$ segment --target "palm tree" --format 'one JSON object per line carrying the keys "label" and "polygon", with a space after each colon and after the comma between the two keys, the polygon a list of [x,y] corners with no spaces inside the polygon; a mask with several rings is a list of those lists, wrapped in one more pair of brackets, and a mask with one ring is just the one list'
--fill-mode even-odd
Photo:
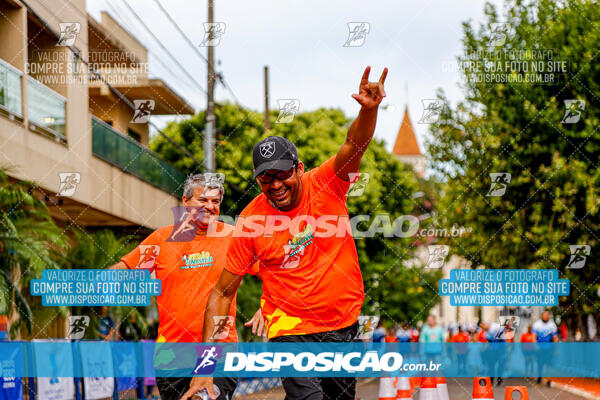
{"label": "palm tree", "polygon": [[[139,239],[128,235],[118,237],[110,230],[102,230],[92,233],[79,230],[72,230],[73,246],[66,257],[65,268],[78,269],[104,269],[118,262],[122,256],[134,249],[139,243]],[[111,307],[111,314],[118,321],[126,322],[131,314],[136,314],[136,323],[144,333],[147,329],[145,314],[149,311],[145,307]],[[90,329],[86,330],[85,338],[91,339],[97,337],[97,331],[99,320],[95,307],[78,306],[71,309],[73,315],[87,315],[91,316]]]}
{"label": "palm tree", "polygon": [[36,186],[33,182],[23,181],[10,181],[7,175],[8,168],[0,168],[0,314],[11,316],[14,311],[18,312],[18,317],[11,327],[11,333],[17,331],[24,324],[28,332],[31,333],[33,320],[31,306],[23,294],[23,290],[32,278],[39,278],[43,269],[59,268],[59,261],[66,252],[69,246],[69,239],[64,233],[53,221],[44,202],[37,198],[34,194]]}
{"label": "palm tree", "polygon": [[118,237],[110,230],[106,229],[91,233],[79,230],[73,230],[73,246],[67,255],[66,260],[66,267],[73,269],[104,269],[118,262],[122,256],[128,253],[139,244],[139,240],[135,240],[132,236],[124,236]]}

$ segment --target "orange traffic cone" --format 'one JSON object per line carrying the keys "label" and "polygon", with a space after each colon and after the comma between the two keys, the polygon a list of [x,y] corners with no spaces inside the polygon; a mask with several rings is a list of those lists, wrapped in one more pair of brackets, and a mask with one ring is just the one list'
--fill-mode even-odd
{"label": "orange traffic cone", "polygon": [[397,391],[396,400],[411,400],[412,398],[411,388],[410,385],[409,378],[405,377],[398,377],[397,386],[396,384]]}
{"label": "orange traffic cone", "polygon": [[417,391],[415,390],[419,387],[421,379],[420,377],[409,377],[409,378],[411,389],[412,392]]}
{"label": "orange traffic cone", "polygon": [[379,394],[379,400],[396,400],[396,387],[393,381],[398,378],[389,377],[380,377]]}
{"label": "orange traffic cone", "polygon": [[473,400],[479,400],[483,399],[488,400],[493,400],[494,398],[492,385],[490,377],[475,377],[474,379],[472,397]]}
{"label": "orange traffic cone", "polygon": [[443,377],[436,377],[436,384],[437,388],[438,400],[449,400],[449,396],[447,386],[446,379]]}
{"label": "orange traffic cone", "polygon": [[432,377],[422,377],[419,393],[419,400],[437,400],[437,391],[436,378]]}
{"label": "orange traffic cone", "polygon": [[[506,388],[505,395],[505,400],[529,400],[528,392],[526,387],[524,386],[510,386]],[[518,392],[520,395],[513,396],[514,392]]]}

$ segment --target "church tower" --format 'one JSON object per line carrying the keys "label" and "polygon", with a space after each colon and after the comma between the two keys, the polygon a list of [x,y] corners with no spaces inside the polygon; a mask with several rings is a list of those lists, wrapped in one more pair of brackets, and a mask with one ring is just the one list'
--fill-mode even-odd
{"label": "church tower", "polygon": [[426,164],[426,157],[421,153],[413,127],[409,115],[407,105],[404,114],[392,152],[399,161],[411,165],[416,174],[420,177],[423,178],[425,174]]}

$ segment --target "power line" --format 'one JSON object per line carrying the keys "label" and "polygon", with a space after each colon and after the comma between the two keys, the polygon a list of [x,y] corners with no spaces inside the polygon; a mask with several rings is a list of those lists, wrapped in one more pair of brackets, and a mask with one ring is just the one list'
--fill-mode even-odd
{"label": "power line", "polygon": [[[151,32],[147,26],[125,0],[122,0],[134,16],[159,45],[183,71],[197,86],[199,86],[195,80],[189,74],[181,64],[177,62],[174,56],[167,50],[159,39]],[[206,62],[208,67],[208,61],[200,52],[179,26],[168,13],[164,7],[159,3],[156,3],[159,7],[184,38],[187,44],[193,48],[194,52],[202,58],[202,60]],[[215,79],[218,79],[231,94],[237,104],[246,115],[247,119],[251,114],[241,106],[237,97],[230,86],[226,82],[222,74],[219,73],[215,73]],[[243,190],[238,186],[234,184],[230,184],[232,188],[239,192],[243,192]],[[153,123],[152,125],[161,135],[166,136],[163,132],[156,127]],[[175,145],[174,141],[169,137],[166,138]],[[189,155],[194,161],[198,162],[193,156]],[[202,91],[208,95],[208,93],[201,88]],[[237,170],[235,170],[239,175],[243,177]]]}
{"label": "power line", "polygon": [[125,0],[121,0],[138,21],[150,35],[154,39],[164,52],[168,54],[172,60],[184,73],[203,93],[207,93],[205,89],[201,87],[201,86],[187,71],[164,45],[163,45],[161,40],[157,38],[155,34],[151,31],[131,6]]}
{"label": "power line", "polygon": [[230,93],[234,99],[234,100],[237,105],[241,106],[241,105],[237,97],[230,86],[227,83],[223,75],[219,73],[217,73],[217,78]]}
{"label": "power line", "polygon": [[162,5],[159,0],[153,0],[157,5],[184,39],[197,55],[207,63],[208,63],[207,58],[202,55],[202,54],[185,33]]}
{"label": "power line", "polygon": [[[106,0],[106,3],[116,17],[120,15],[126,15],[116,4],[113,5],[110,0]],[[77,6],[73,6],[71,0],[67,0],[71,5],[71,9],[75,11],[85,19],[89,18],[87,12],[82,12]],[[162,65],[169,74],[172,68],[164,63],[161,58],[157,56],[156,59],[158,63]],[[42,7],[55,17],[59,19],[57,15],[49,8],[44,4],[44,1],[40,2]],[[186,87],[187,83],[182,80],[175,74],[171,74],[178,82]],[[89,50],[89,43],[85,41],[80,37],[78,38]],[[123,21],[118,21],[122,27],[126,27],[127,24],[123,23]],[[139,32],[135,34],[139,37]]]}
{"label": "power line", "polygon": [[[211,84],[211,74],[214,75],[214,81],[218,81],[226,88],[233,98],[235,102],[246,115],[246,119],[250,116],[249,112],[243,108],[233,90],[226,81],[222,73],[214,71],[214,67],[209,61],[211,48],[209,48],[209,58],[204,57],[198,48],[169,13],[159,0],[154,0],[154,2],[175,28],[192,50],[196,54],[207,64],[209,77],[208,82],[210,95],[207,96],[207,118],[204,148],[206,160],[214,144],[214,132],[211,135],[209,132],[214,129],[214,115],[214,108],[211,111],[211,106],[214,107],[213,98],[214,88]],[[209,0],[209,22],[211,22],[212,2]],[[207,160],[207,165],[211,165],[208,169],[214,168],[214,158],[211,160]],[[209,138],[207,136],[213,136]]]}
{"label": "power line", "polygon": [[[179,25],[172,17],[165,8],[160,2],[159,0],[154,0],[158,7],[169,20],[175,28],[184,39],[189,46],[204,62],[208,63],[208,59],[202,55],[202,53],[198,50],[198,46],[193,43],[187,34],[183,31]],[[229,92],[232,96],[236,104],[242,106],[237,97],[230,86],[226,82],[224,77],[222,73],[216,73],[216,77],[223,85]]]}
{"label": "power line", "polygon": [[[136,108],[135,105],[118,90],[108,82],[108,80],[95,70],[91,65],[81,54],[75,47],[68,45],[67,48],[86,65],[93,75],[99,79],[122,101],[135,112]],[[197,163],[199,168],[202,168],[202,163],[198,160],[186,149],[177,143],[160,129],[152,122],[148,120],[148,124],[154,128],[174,146]],[[45,29],[58,39],[60,39],[60,34],[55,31],[27,2],[26,0],[21,0],[28,10],[37,20],[41,22]]]}
{"label": "power line", "polygon": [[[189,84],[183,80],[182,80],[180,76],[172,73],[172,67],[170,67],[164,62],[160,56],[156,55],[156,52],[149,52],[155,54],[156,61],[166,70],[167,74],[169,74],[178,82],[184,86],[182,87],[188,88]],[[114,4],[109,0],[107,0],[106,3],[111,10],[115,15],[115,17],[121,17],[127,19],[127,18],[121,8]],[[119,24],[124,27],[130,26],[136,36],[142,37],[141,32],[137,31],[133,25],[126,24],[121,18]]]}

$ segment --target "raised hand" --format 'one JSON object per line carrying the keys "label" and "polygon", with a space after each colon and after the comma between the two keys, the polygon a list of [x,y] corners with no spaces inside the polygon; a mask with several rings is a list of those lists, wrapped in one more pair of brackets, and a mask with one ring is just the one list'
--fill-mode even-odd
{"label": "raised hand", "polygon": [[371,68],[370,66],[367,66],[363,74],[359,87],[359,93],[351,95],[363,108],[370,109],[378,107],[382,100],[386,95],[384,88],[384,84],[388,71],[385,67],[378,82],[369,82],[368,80]]}

